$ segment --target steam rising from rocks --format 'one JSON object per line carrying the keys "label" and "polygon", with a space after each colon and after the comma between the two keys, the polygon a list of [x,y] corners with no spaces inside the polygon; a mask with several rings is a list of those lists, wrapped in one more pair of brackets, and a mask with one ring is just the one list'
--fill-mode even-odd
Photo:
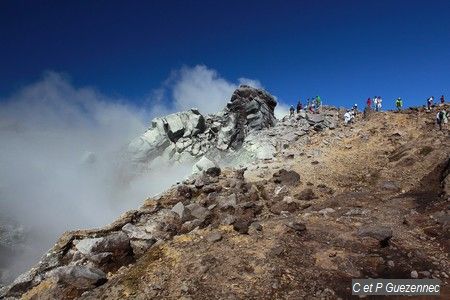
{"label": "steam rising from rocks", "polygon": [[[0,283],[7,274],[12,277],[30,267],[52,244],[61,233],[68,230],[101,226],[111,221],[126,210],[139,207],[144,199],[162,191],[190,173],[192,165],[158,166],[157,171],[138,175],[128,173],[123,152],[128,142],[143,132],[149,120],[157,116],[192,106],[202,107],[209,111],[215,111],[223,108],[237,84],[231,83],[220,77],[217,72],[204,66],[197,66],[193,68],[184,67],[152,94],[161,96],[159,102],[151,98],[151,103],[160,104],[147,109],[136,108],[124,99],[112,99],[89,87],[75,88],[65,76],[54,72],[46,72],[41,80],[24,88],[0,102],[0,191],[0,269]],[[22,245],[11,245],[11,241],[4,243],[5,224],[15,227],[20,233],[22,229],[26,239]],[[172,93],[169,98],[164,93]]]}

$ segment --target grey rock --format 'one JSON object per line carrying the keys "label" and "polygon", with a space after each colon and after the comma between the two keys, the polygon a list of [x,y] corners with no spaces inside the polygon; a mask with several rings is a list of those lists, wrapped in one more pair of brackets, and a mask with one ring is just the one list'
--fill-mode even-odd
{"label": "grey rock", "polygon": [[202,221],[201,221],[197,219],[193,219],[195,220],[188,221],[182,224],[180,231],[180,233],[184,234],[190,232],[196,228],[202,225]]}
{"label": "grey rock", "polygon": [[224,210],[232,208],[236,208],[237,203],[236,196],[234,193],[225,198],[226,199],[221,198],[219,204],[219,208]]}
{"label": "grey rock", "polygon": [[311,114],[307,113],[306,116],[306,118],[310,124],[314,124],[322,122],[324,122],[324,116],[321,114]]}
{"label": "grey rock", "polygon": [[100,253],[106,252],[110,252],[117,256],[126,254],[130,249],[130,245],[128,236],[123,232],[114,232],[104,237],[98,238],[86,238],[79,241],[74,247],[83,254],[89,256]]}
{"label": "grey rock", "polygon": [[306,225],[302,223],[293,221],[289,222],[285,225],[289,228],[292,229],[297,232],[301,232],[306,231]]}
{"label": "grey rock", "polygon": [[218,232],[214,232],[210,234],[209,234],[206,238],[208,242],[216,242],[221,240],[222,239],[222,235]]}
{"label": "grey rock", "polygon": [[243,219],[239,219],[235,221],[233,225],[233,229],[241,234],[247,234],[249,230],[249,228],[251,221],[249,220]]}
{"label": "grey rock", "polygon": [[221,224],[226,225],[232,225],[235,221],[236,220],[235,216],[231,215],[226,215],[221,222]]}
{"label": "grey rock", "polygon": [[259,222],[254,222],[252,223],[251,223],[250,227],[256,230],[257,231],[262,231],[263,227],[262,226]]}
{"label": "grey rock", "polygon": [[58,268],[47,273],[46,277],[56,277],[59,282],[63,282],[79,289],[90,289],[105,283],[107,280],[105,273],[99,269],[91,267],[83,266],[63,266]]}
{"label": "grey rock", "polygon": [[122,231],[125,232],[130,239],[153,240],[155,238],[154,237],[143,229],[131,224],[132,223],[128,223],[122,227]]}
{"label": "grey rock", "polygon": [[203,156],[200,160],[195,163],[192,170],[193,173],[198,173],[202,171],[206,171],[207,169],[212,168],[216,166],[214,162],[206,157],[207,156]]}
{"label": "grey rock", "polygon": [[299,184],[300,180],[300,176],[297,172],[290,170],[292,171],[289,171],[282,169],[277,172],[273,174],[273,181],[278,184],[281,184],[290,186],[294,186]]}
{"label": "grey rock", "polygon": [[180,218],[182,221],[183,222],[184,222],[191,219],[191,214],[189,210],[184,206],[182,202],[179,202],[170,210],[176,213]]}
{"label": "grey rock", "polygon": [[189,210],[191,215],[195,218],[203,222],[207,220],[211,215],[211,212],[206,208],[197,203],[193,203],[186,206]]}
{"label": "grey rock", "polygon": [[378,240],[382,246],[387,246],[389,242],[393,235],[393,232],[391,228],[386,226],[372,226],[368,227],[363,227],[359,228],[357,234],[361,237],[370,237]]}
{"label": "grey rock", "polygon": [[[128,148],[131,160],[144,168],[153,161],[160,159],[181,162],[193,162],[203,155],[207,154],[213,157],[224,155],[223,151],[240,149],[247,135],[254,131],[259,131],[275,125],[274,109],[276,105],[274,97],[262,90],[243,85],[238,88],[233,94],[230,101],[223,110],[215,114],[204,116],[195,109],[168,115],[164,117],[153,119],[150,128],[141,136],[132,141]],[[262,157],[269,157],[273,149],[269,146],[258,155]],[[196,168],[193,172],[199,172]]]}
{"label": "grey rock", "polygon": [[153,239],[139,240],[131,240],[130,243],[132,249],[135,256],[140,256],[144,254],[150,247],[154,245],[157,241],[156,239],[152,238]]}
{"label": "grey rock", "polygon": [[385,190],[392,191],[400,191],[400,187],[398,187],[398,186],[395,182],[391,181],[386,181],[382,183],[381,188]]}

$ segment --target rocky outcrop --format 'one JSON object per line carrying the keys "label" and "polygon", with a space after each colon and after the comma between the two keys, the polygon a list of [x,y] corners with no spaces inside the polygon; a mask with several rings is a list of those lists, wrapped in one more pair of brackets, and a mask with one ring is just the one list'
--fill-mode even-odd
{"label": "rocky outcrop", "polygon": [[[226,218],[231,216],[233,220],[229,224],[236,222],[236,232],[247,233],[249,226],[261,212],[262,207],[259,203],[258,188],[247,183],[243,176],[244,170],[239,170],[223,175],[218,167],[213,167],[193,176],[156,199],[150,199],[137,211],[130,211],[110,225],[102,229],[70,232],[64,234],[55,245],[34,268],[18,277],[12,284],[0,290],[0,297],[21,297],[24,293],[32,291],[34,287],[39,285],[47,287],[46,295],[52,297],[62,291],[76,297],[107,282],[109,278],[107,274],[116,273],[121,268],[134,262],[150,249],[156,247],[162,243],[171,240],[174,236],[187,233],[197,228],[220,224]],[[207,239],[212,242],[221,240],[221,235],[213,234]],[[217,196],[223,186],[227,187],[226,191]],[[187,190],[191,195],[186,199]]]}
{"label": "rocky outcrop", "polygon": [[265,91],[242,85],[233,93],[230,101],[223,110],[216,114],[203,116],[197,109],[173,114],[152,120],[150,128],[141,136],[132,141],[128,147],[128,151],[133,161],[140,164],[148,164],[157,158],[177,162],[193,161],[204,155],[218,156],[225,155],[228,150],[236,150],[240,148],[249,132],[270,127],[275,124],[274,110],[276,103],[275,98]]}

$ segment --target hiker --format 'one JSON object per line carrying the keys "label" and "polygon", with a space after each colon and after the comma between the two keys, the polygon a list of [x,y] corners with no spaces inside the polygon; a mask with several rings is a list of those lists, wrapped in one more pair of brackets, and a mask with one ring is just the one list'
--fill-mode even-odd
{"label": "hiker", "polygon": [[314,113],[315,107],[314,108],[315,105],[312,101],[309,107],[309,111],[310,113]]}
{"label": "hiker", "polygon": [[440,102],[441,106],[445,104],[445,99],[443,94],[440,98]]}
{"label": "hiker", "polygon": [[291,105],[290,110],[290,116],[291,118],[294,114],[295,110],[293,105]]}
{"label": "hiker", "polygon": [[399,96],[399,98],[397,98],[396,102],[396,106],[398,111],[401,111],[403,104],[402,100]]}
{"label": "hiker", "polygon": [[372,101],[370,97],[368,98],[366,104],[367,102],[367,108],[368,106],[369,110],[371,109]]}
{"label": "hiker", "polygon": [[297,114],[300,113],[300,112],[303,108],[302,104],[300,98],[297,104]]}
{"label": "hiker", "polygon": [[321,100],[320,96],[316,96],[315,101],[315,108],[317,113],[319,113],[321,106]]}
{"label": "hiker", "polygon": [[358,107],[357,104],[354,104],[353,108],[352,109],[353,116],[356,117],[358,111]]}
{"label": "hiker", "polygon": [[434,98],[433,96],[432,96],[428,98],[427,101],[427,109],[430,110],[433,104]]}
{"label": "hiker", "polygon": [[445,108],[443,109],[437,113],[436,118],[436,122],[438,123],[439,127],[439,128],[441,131],[443,126],[447,127],[448,119],[448,113],[445,109]]}
{"label": "hiker", "polygon": [[350,110],[346,110],[348,111],[344,114],[344,121],[345,125],[347,125],[352,122],[354,117],[351,113]]}
{"label": "hiker", "polygon": [[382,99],[379,95],[377,98],[376,110],[377,112],[381,111],[382,105]]}

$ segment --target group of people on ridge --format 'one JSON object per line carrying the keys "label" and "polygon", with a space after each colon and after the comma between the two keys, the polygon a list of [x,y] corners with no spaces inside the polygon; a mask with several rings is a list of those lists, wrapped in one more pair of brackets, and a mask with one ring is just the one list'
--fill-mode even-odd
{"label": "group of people on ridge", "polygon": [[[427,109],[430,110],[432,106],[433,108],[434,102],[434,97],[432,96],[427,99]],[[440,98],[440,106],[443,106],[445,103],[445,99],[443,94]]]}
{"label": "group of people on ridge", "polygon": [[[322,105],[322,101],[319,95],[314,98],[308,98],[307,101],[306,106],[304,107],[300,98],[297,104],[296,111],[298,114],[303,109],[311,113],[319,113]],[[295,109],[293,105],[291,105],[290,110],[290,115],[291,117],[295,114]]]}
{"label": "group of people on ridge", "polygon": [[[301,100],[298,101],[296,109],[291,104],[290,111],[290,117],[294,116],[295,112],[299,113],[303,110],[307,111],[310,113],[319,113],[322,105],[322,101],[319,95],[311,99],[309,97],[305,106],[303,106]],[[383,100],[381,96],[376,96],[372,98],[369,97],[366,102],[367,106],[364,112],[366,115],[366,110],[373,110],[377,112],[381,112]],[[436,116],[436,122],[441,130],[443,127],[447,127],[449,116],[449,112],[444,107],[440,110],[439,110]],[[353,123],[357,115],[358,111],[358,105],[354,103],[352,109],[348,109],[344,115],[344,123],[346,124]],[[395,106],[397,111],[401,111],[403,107],[403,101],[401,97],[398,97],[395,101]],[[435,107],[434,102],[434,97],[432,96],[427,99],[427,103],[426,108],[429,111],[433,107]],[[445,100],[444,95],[440,96],[440,102],[439,106],[444,106]]]}
{"label": "group of people on ridge", "polygon": [[367,107],[370,109],[372,109],[372,105],[373,105],[373,109],[378,112],[379,111],[381,111],[382,105],[382,100],[381,96],[375,96],[374,95],[373,100],[369,97],[367,100]]}

